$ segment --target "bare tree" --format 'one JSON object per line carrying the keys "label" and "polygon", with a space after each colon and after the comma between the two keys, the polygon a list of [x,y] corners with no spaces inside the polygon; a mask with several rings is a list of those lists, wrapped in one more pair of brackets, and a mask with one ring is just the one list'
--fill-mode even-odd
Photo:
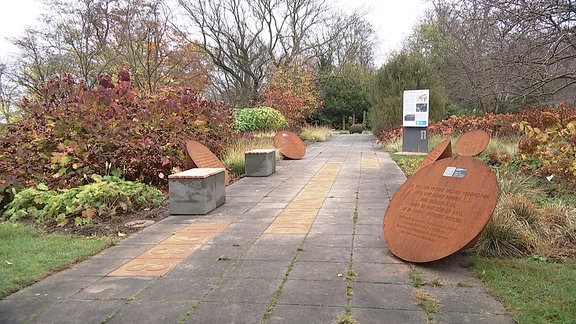
{"label": "bare tree", "polygon": [[173,83],[190,85],[197,90],[202,90],[210,80],[205,76],[210,66],[206,61],[207,57],[200,48],[181,39],[180,35],[172,25],[172,11],[160,0],[44,0],[45,4],[52,9],[42,17],[42,28],[30,29],[21,37],[13,41],[20,49],[21,54],[18,62],[21,68],[19,83],[31,93],[37,93],[36,85],[46,81],[51,75],[70,73],[84,80],[88,86],[95,86],[100,73],[105,72],[114,75],[121,69],[126,68],[130,70],[133,83],[138,88],[154,92],[159,85]]}
{"label": "bare tree", "polygon": [[326,37],[329,41],[316,48],[316,55],[321,71],[328,71],[337,68],[338,70],[347,69],[351,66],[356,66],[364,68],[372,69],[374,61],[374,49],[376,46],[376,35],[374,30],[372,24],[364,19],[365,12],[354,12],[347,16],[343,14],[336,16],[333,23],[332,34],[330,37]]}
{"label": "bare tree", "polygon": [[452,97],[466,102],[479,102],[484,111],[513,109],[527,103],[569,99],[576,85],[576,13],[573,0],[436,0],[432,22],[436,24],[444,39],[444,72]]}
{"label": "bare tree", "polygon": [[330,43],[334,43],[344,39],[343,32],[352,25],[352,20],[336,19],[341,17],[333,12],[324,0],[254,0],[250,1],[236,0],[178,0],[188,17],[200,34],[202,46],[219,70],[213,79],[216,83],[219,93],[225,95],[227,100],[237,106],[246,106],[260,101],[259,92],[266,78],[267,72],[274,67],[287,67],[299,62],[305,64],[318,59],[318,55],[330,47]]}
{"label": "bare tree", "polygon": [[14,119],[15,107],[15,101],[19,94],[17,85],[11,80],[9,73],[9,67],[6,63],[0,62],[0,124],[6,124],[10,123]]}
{"label": "bare tree", "polygon": [[15,74],[14,78],[19,85],[29,94],[40,94],[38,85],[47,81],[50,76],[57,74],[70,69],[69,63],[70,61],[69,57],[62,51],[52,47],[44,41],[42,33],[38,31],[28,28],[22,36],[11,41],[19,48],[20,53],[14,63],[18,66],[19,72]]}

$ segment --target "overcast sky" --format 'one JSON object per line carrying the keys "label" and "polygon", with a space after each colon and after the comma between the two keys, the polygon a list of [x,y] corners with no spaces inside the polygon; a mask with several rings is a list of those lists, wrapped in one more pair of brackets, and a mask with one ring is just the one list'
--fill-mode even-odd
{"label": "overcast sky", "polygon": [[[368,9],[366,19],[372,23],[378,34],[380,47],[377,53],[377,66],[384,62],[387,53],[400,47],[401,40],[410,34],[413,27],[426,8],[425,0],[327,0],[336,6],[340,6],[345,10],[362,7]],[[38,0],[3,0],[0,12],[0,62],[6,60],[10,53],[14,53],[15,49],[5,38],[14,37],[21,35],[25,28],[37,23],[37,18],[42,12],[43,8]]]}

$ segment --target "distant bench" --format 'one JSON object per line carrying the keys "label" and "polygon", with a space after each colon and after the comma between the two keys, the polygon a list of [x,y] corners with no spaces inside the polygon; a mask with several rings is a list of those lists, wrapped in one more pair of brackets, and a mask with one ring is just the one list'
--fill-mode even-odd
{"label": "distant bench", "polygon": [[173,215],[189,215],[200,214],[205,215],[217,207],[225,203],[226,199],[225,192],[225,168],[193,168],[185,171],[169,175],[169,213]]}
{"label": "distant bench", "polygon": [[245,152],[245,175],[249,177],[263,177],[268,176],[275,172],[276,168],[276,149],[254,149]]}

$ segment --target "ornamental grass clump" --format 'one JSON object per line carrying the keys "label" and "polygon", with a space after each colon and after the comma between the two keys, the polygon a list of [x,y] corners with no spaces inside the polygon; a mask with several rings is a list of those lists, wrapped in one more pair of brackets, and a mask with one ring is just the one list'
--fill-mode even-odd
{"label": "ornamental grass clump", "polygon": [[330,128],[323,126],[306,126],[301,129],[299,134],[300,138],[304,141],[309,142],[322,142],[327,140],[332,135],[332,131]]}
{"label": "ornamental grass clump", "polygon": [[537,179],[514,173],[499,173],[500,195],[493,216],[480,235],[472,250],[481,256],[507,258],[520,258],[535,255],[540,255],[554,261],[563,261],[576,256],[576,208],[560,199],[555,199],[545,203],[541,202],[543,190],[534,188],[542,188],[542,185],[536,185]]}
{"label": "ornamental grass clump", "polygon": [[[243,134],[245,135],[238,136],[231,140],[229,142],[222,156],[222,162],[229,167],[230,172],[235,176],[242,176],[245,171],[245,152],[254,149],[270,149],[275,148],[273,137],[269,137],[261,136],[254,136],[249,133]],[[277,160],[280,158],[280,154],[277,150],[276,156]]]}

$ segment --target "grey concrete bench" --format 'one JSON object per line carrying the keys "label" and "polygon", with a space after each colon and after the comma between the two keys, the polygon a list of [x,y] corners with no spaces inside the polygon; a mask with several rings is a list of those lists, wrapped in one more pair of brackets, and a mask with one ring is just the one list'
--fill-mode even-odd
{"label": "grey concrete bench", "polygon": [[225,168],[193,168],[188,170],[174,174],[169,175],[169,212],[173,215],[189,215],[200,214],[205,215],[217,207],[225,203],[226,199],[225,190]]}
{"label": "grey concrete bench", "polygon": [[276,168],[276,149],[254,149],[245,152],[245,175],[249,177],[264,177],[269,175],[275,172]]}

